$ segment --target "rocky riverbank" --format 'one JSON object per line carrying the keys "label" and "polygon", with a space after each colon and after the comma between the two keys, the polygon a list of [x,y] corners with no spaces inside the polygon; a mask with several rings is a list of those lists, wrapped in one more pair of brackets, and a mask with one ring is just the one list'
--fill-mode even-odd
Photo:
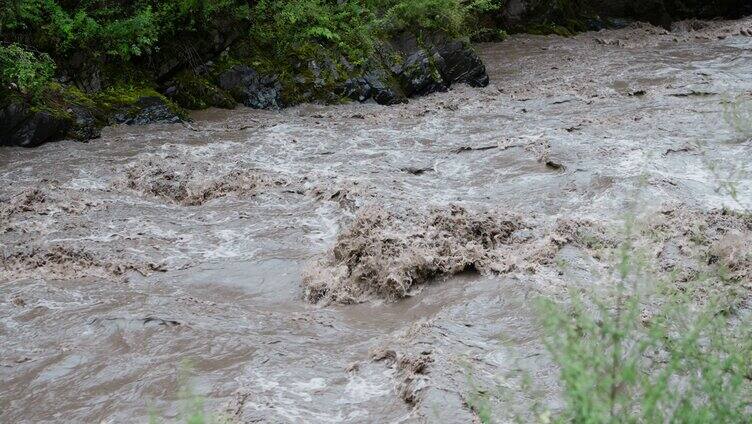
{"label": "rocky riverbank", "polygon": [[507,32],[570,35],[583,31],[623,26],[631,19],[642,19],[665,25],[685,17],[737,16],[752,12],[749,5],[737,0],[700,3],[689,1],[679,5],[661,0],[650,2],[604,2],[595,0],[547,1],[513,0],[500,5],[493,1],[480,1],[467,5],[456,0],[432,0],[422,3],[409,0],[368,1],[365,8],[349,3],[308,3],[291,0],[277,3],[261,2],[253,7],[241,1],[185,6],[179,2],[120,4],[100,13],[85,5],[71,6],[53,1],[24,11],[23,4],[14,4],[0,14],[0,65],[3,69],[0,90],[0,145],[31,147],[65,138],[84,141],[99,137],[102,127],[117,124],[138,125],[189,121],[187,110],[199,110],[214,107],[232,109],[239,104],[256,109],[278,109],[303,103],[375,102],[386,106],[405,102],[408,98],[448,90],[453,84],[462,83],[479,88],[490,82],[483,63],[470,44],[470,40],[502,39]]}
{"label": "rocky riverbank", "polygon": [[292,83],[283,83],[280,75],[260,73],[251,65],[240,62],[224,67],[209,61],[191,69],[186,69],[159,85],[140,89],[110,90],[88,94],[75,85],[56,85],[47,92],[43,107],[38,107],[22,97],[10,98],[0,111],[0,144],[31,147],[63,138],[70,138],[83,141],[98,137],[103,126],[116,124],[139,125],[158,123],[175,123],[189,120],[185,110],[215,107],[232,109],[238,104],[257,109],[277,109],[303,102],[335,103],[351,101],[372,101],[384,105],[403,103],[408,98],[446,90],[453,84],[462,83],[475,87],[487,86],[489,79],[483,63],[468,42],[437,34],[420,38],[407,33],[379,47],[378,56],[368,67],[359,69],[349,64],[345,58],[315,60],[294,64],[297,74],[292,77]]}

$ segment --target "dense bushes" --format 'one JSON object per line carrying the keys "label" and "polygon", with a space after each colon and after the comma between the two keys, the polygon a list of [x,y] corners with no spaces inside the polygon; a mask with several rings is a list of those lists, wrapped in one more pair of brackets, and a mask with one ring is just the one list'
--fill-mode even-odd
{"label": "dense bushes", "polygon": [[454,37],[469,37],[472,33],[472,22],[478,12],[500,7],[501,0],[371,0],[342,2],[321,0],[290,0],[284,1],[260,0],[252,11],[252,39],[260,45],[265,45],[279,57],[296,53],[320,46],[336,50],[343,54],[354,64],[362,64],[372,55],[375,41],[404,31],[417,32],[428,32],[439,31]]}
{"label": "dense bushes", "polygon": [[[456,37],[468,35],[469,22],[476,11],[486,11],[498,6],[500,0],[373,0],[347,1],[325,0],[260,0],[255,2],[239,0],[175,0],[167,1],[145,0],[128,1],[120,0],[10,0],[0,11],[0,40],[15,46],[12,51],[4,51],[5,56],[35,49],[48,55],[30,54],[24,55],[26,70],[21,76],[17,69],[8,69],[3,61],[3,78],[19,87],[31,84],[29,76],[34,75],[35,84],[52,74],[47,56],[58,62],[58,69],[77,73],[88,64],[125,64],[142,70],[146,67],[158,68],[160,64],[195,59],[194,66],[210,59],[196,50],[195,45],[219,38],[241,39],[246,44],[246,56],[264,59],[275,65],[292,57],[313,55],[315,51],[323,49],[344,56],[354,65],[361,65],[373,54],[375,42],[393,33],[403,31],[441,31]],[[155,78],[173,72],[173,67],[166,70],[150,71]],[[115,72],[124,72],[133,68],[115,66]],[[220,50],[227,46],[221,44],[203,50]],[[18,77],[28,78],[23,83]]]}
{"label": "dense bushes", "polygon": [[276,58],[281,59],[287,56],[303,54],[305,50],[320,45],[341,50],[350,60],[357,63],[362,61],[370,54],[373,47],[373,12],[357,2],[330,2],[319,0],[290,0],[286,1],[260,0],[253,10],[253,24],[250,31],[252,41],[264,52],[271,52]]}
{"label": "dense bushes", "polygon": [[105,55],[125,61],[154,51],[160,41],[179,33],[203,30],[212,25],[218,17],[232,16],[234,21],[248,19],[250,15],[250,8],[247,3],[235,0],[204,1],[200,0],[178,0],[163,2],[143,0],[131,2],[127,1],[103,1],[91,0],[76,2],[49,0],[11,0],[10,4],[0,11],[0,35],[4,39],[15,39],[32,45],[59,58],[75,50],[85,50],[95,56]]}
{"label": "dense bushes", "polygon": [[[671,422],[694,423],[733,423],[750,422],[749,397],[752,393],[749,380],[752,372],[752,341],[749,336],[750,316],[744,315],[731,320],[712,307],[697,308],[681,296],[669,296],[658,309],[648,301],[621,287],[622,291],[605,302],[592,301],[597,307],[589,308],[577,295],[568,309],[548,302],[544,310],[548,347],[560,369],[566,407],[556,422],[599,423],[662,423]],[[653,309],[649,320],[644,316]]]}
{"label": "dense bushes", "polygon": [[2,84],[2,89],[0,92],[8,90],[15,90],[22,94],[33,96],[44,86],[51,77],[55,69],[55,65],[48,55],[43,53],[34,53],[17,44],[0,44],[0,84]]}
{"label": "dense bushes", "polygon": [[237,0],[175,0],[163,2],[149,0],[127,1],[92,0],[77,2],[58,0],[12,0],[0,13],[0,37],[7,41],[18,41],[49,53],[57,59],[75,50],[85,50],[96,56],[104,55],[125,61],[154,52],[166,40],[177,35],[193,32],[205,32],[213,28],[221,30],[231,27],[246,27],[259,42],[271,44],[279,51],[313,42],[323,42],[358,51],[362,55],[366,54],[373,39],[379,32],[400,31],[406,29],[438,29],[454,35],[463,35],[467,17],[476,10],[489,10],[500,0],[371,0],[342,2],[329,0],[289,0],[283,1],[259,0],[251,7],[252,2]]}

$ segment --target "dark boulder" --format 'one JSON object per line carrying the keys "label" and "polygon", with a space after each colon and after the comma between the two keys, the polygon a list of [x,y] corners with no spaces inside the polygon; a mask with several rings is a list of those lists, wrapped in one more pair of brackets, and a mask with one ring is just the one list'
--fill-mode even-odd
{"label": "dark boulder", "polygon": [[405,97],[397,92],[384,82],[384,78],[381,74],[374,73],[366,75],[365,80],[371,88],[371,96],[378,104],[385,105],[392,105],[406,102],[407,101]]}
{"label": "dark boulder", "polygon": [[276,77],[264,76],[259,74],[253,69],[244,65],[237,65],[223,72],[218,79],[218,84],[221,89],[225,90],[231,94],[235,100],[243,104],[248,107],[259,109],[276,109],[281,108],[283,104],[281,96],[282,92],[282,87]]}
{"label": "dark boulder", "polygon": [[322,88],[327,86],[332,81],[336,81],[340,79],[340,74],[334,61],[328,57],[320,61],[313,60],[308,62],[307,67],[310,74],[313,78],[313,83],[315,87]]}
{"label": "dark boulder", "polygon": [[419,95],[423,95],[435,92],[442,92],[447,91],[448,86],[445,82],[440,70],[446,67],[444,59],[437,53],[430,54],[423,50],[418,50],[408,56],[403,65],[399,69],[396,74],[404,91],[407,96]]}
{"label": "dark boulder", "polygon": [[342,96],[356,101],[363,102],[369,99],[372,91],[371,87],[365,78],[351,78],[346,80],[341,89],[340,95]]}
{"label": "dark boulder", "polygon": [[178,113],[168,106],[162,98],[155,96],[145,96],[138,99],[134,105],[127,106],[126,108],[113,115],[114,122],[119,124],[134,125],[143,125],[159,123],[176,123],[184,121]]}
{"label": "dark boulder", "polygon": [[5,142],[7,136],[8,137],[19,127],[21,123],[25,121],[31,114],[27,105],[21,102],[11,102],[1,109],[0,110],[0,136],[3,140],[3,144],[10,144]]}
{"label": "dark boulder", "polygon": [[456,83],[464,83],[474,87],[484,87],[488,85],[489,81],[485,66],[480,58],[470,45],[458,40],[450,40],[437,43],[434,49],[435,54],[443,58],[443,62],[439,66],[440,71],[448,85]]}
{"label": "dark boulder", "polygon": [[17,103],[11,103],[0,111],[0,144],[25,147],[34,147],[49,141],[54,141],[62,137],[70,125],[70,120],[64,116],[56,116],[51,113],[42,111],[31,111],[27,106]]}
{"label": "dark boulder", "polygon": [[85,141],[101,137],[101,128],[96,118],[90,109],[86,107],[78,105],[71,105],[67,111],[73,116],[73,121],[68,133],[70,137],[80,141]]}
{"label": "dark boulder", "polygon": [[389,45],[390,51],[382,52],[381,56],[385,58],[400,56],[404,58],[403,63],[392,63],[390,67],[405,94],[409,96],[423,95],[435,92],[446,91],[452,84],[463,83],[476,87],[482,87],[488,85],[489,79],[484,65],[481,59],[468,43],[458,40],[449,38],[440,32],[418,38],[411,34],[405,33],[396,37]]}

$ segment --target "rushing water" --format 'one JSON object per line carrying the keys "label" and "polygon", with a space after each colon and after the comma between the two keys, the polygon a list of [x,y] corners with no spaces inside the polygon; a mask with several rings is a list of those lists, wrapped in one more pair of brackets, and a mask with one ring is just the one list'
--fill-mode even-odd
{"label": "rushing water", "polygon": [[[65,141],[30,150],[0,150],[1,245],[4,266],[0,266],[0,422],[145,422],[152,412],[171,421],[180,415],[180,374],[190,360],[192,390],[206,400],[206,408],[246,422],[470,422],[472,413],[465,403],[470,386],[489,385],[507,393],[496,400],[500,415],[527,408],[533,400],[521,391],[514,371],[527,369],[541,390],[540,399],[553,410],[560,405],[556,373],[542,347],[530,299],[569,278],[595,283],[589,272],[487,275],[463,273],[427,286],[411,297],[394,303],[377,299],[355,305],[311,305],[302,300],[301,275],[307,266],[331,247],[340,231],[364,205],[404,211],[459,204],[471,210],[495,208],[545,221],[583,217],[602,223],[616,223],[635,202],[640,212],[669,207],[704,211],[733,203],[717,189],[721,180],[734,179],[740,202],[750,201],[750,180],[735,171],[752,152],[752,143],[723,117],[738,96],[752,93],[752,37],[737,35],[750,21],[715,24],[695,32],[668,32],[648,26],[592,33],[572,38],[517,36],[503,43],[478,46],[493,83],[482,90],[462,86],[391,108],[366,103],[335,106],[304,105],[277,112],[246,109],[198,112],[190,125],[108,128],[101,139],[85,144]],[[585,261],[575,248],[558,253],[568,261]]]}

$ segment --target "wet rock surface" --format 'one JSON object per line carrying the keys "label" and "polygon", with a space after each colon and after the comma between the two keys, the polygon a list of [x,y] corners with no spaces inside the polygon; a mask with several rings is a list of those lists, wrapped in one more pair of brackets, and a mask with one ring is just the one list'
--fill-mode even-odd
{"label": "wet rock surface", "polygon": [[145,96],[138,99],[134,104],[123,107],[121,111],[115,112],[112,119],[116,124],[137,125],[144,125],[161,123],[165,124],[182,122],[184,120],[159,97]]}
{"label": "wet rock surface", "polygon": [[47,142],[57,141],[64,138],[69,138],[80,141],[86,141],[97,138],[101,135],[101,129],[106,124],[146,125],[151,124],[179,123],[185,121],[185,117],[161,97],[151,96],[142,96],[132,103],[115,105],[111,110],[100,109],[91,105],[71,104],[48,110],[37,110],[25,101],[12,102],[0,111],[0,145],[27,147],[36,147]]}
{"label": "wet rock surface", "polygon": [[400,69],[396,74],[407,96],[419,95],[423,95],[435,92],[442,92],[448,90],[447,86],[444,82],[440,70],[445,67],[444,59],[438,54],[430,55],[424,51],[419,51],[409,55]]}
{"label": "wet rock surface", "polygon": [[73,117],[73,122],[69,134],[74,139],[84,141],[95,139],[101,137],[101,127],[91,109],[80,105],[71,105],[69,109],[70,112]]}
{"label": "wet rock surface", "polygon": [[[492,81],[481,89],[462,86],[387,108],[365,102],[334,106],[304,105],[280,110],[205,111],[194,114],[192,125],[110,126],[96,143],[54,142],[37,149],[6,149],[0,157],[0,200],[0,403],[1,422],[101,422],[147,421],[153,411],[168,420],[180,415],[180,364],[188,357],[194,365],[194,392],[205,399],[206,410],[223,412],[239,422],[473,422],[478,395],[494,393],[487,405],[499,421],[535,422],[533,401],[522,385],[537,387],[536,400],[554,412],[563,406],[557,371],[541,340],[535,298],[606,287],[624,232],[624,212],[634,213],[633,242],[677,290],[687,290],[699,303],[718,293],[728,297],[726,314],[750,309],[750,218],[742,209],[752,201],[747,162],[752,145],[727,100],[747,104],[752,86],[752,38],[740,33],[752,27],[749,20],[712,23],[687,33],[639,25],[569,38],[515,36],[506,42],[478,47]],[[723,268],[723,279],[697,278]],[[722,187],[733,187],[736,200],[730,199]],[[718,94],[675,96],[690,92]]]}
{"label": "wet rock surface", "polygon": [[232,68],[222,73],[218,78],[218,83],[219,87],[229,92],[235,100],[249,107],[257,109],[274,109],[282,107],[281,93],[282,87],[275,77],[271,76],[264,76],[259,74],[253,69],[244,65],[237,65]]}
{"label": "wet rock surface", "polygon": [[371,98],[372,88],[368,81],[364,78],[351,78],[344,82],[341,94],[345,97],[355,101],[363,102]]}
{"label": "wet rock surface", "polygon": [[70,124],[67,117],[60,117],[47,112],[30,110],[28,106],[20,102],[12,102],[0,111],[0,145],[7,145],[25,147],[35,147],[49,141],[53,141],[65,134]]}
{"label": "wet rock surface", "polygon": [[[134,99],[112,98],[96,100],[106,90],[99,78],[99,70],[96,66],[86,71],[84,81],[78,79],[79,87],[94,98],[65,100],[63,94],[57,93],[52,109],[56,112],[33,111],[28,100],[9,102],[0,111],[1,145],[32,147],[67,137],[81,141],[98,138],[104,125],[111,124],[142,125],[184,122],[187,117],[173,102],[185,108],[199,110],[211,107],[234,108],[237,103],[256,109],[277,109],[303,102],[338,103],[345,99],[361,102],[372,101],[384,105],[394,105],[406,102],[407,98],[445,91],[454,83],[465,83],[475,87],[487,86],[488,78],[482,61],[469,44],[435,34],[419,42],[415,36],[404,34],[392,43],[384,45],[376,60],[358,71],[343,57],[303,61],[294,65],[295,75],[286,94],[278,75],[260,73],[250,66],[239,64],[214,75],[215,67],[213,61],[181,70],[181,59],[164,64],[165,68],[158,78],[160,94],[143,95]],[[394,56],[401,56],[397,63]]]}
{"label": "wet rock surface", "polygon": [[488,85],[489,81],[485,66],[479,56],[466,44],[458,40],[440,40],[434,49],[439,56],[443,59],[438,67],[447,84],[462,83],[467,84],[473,87],[484,87]]}

